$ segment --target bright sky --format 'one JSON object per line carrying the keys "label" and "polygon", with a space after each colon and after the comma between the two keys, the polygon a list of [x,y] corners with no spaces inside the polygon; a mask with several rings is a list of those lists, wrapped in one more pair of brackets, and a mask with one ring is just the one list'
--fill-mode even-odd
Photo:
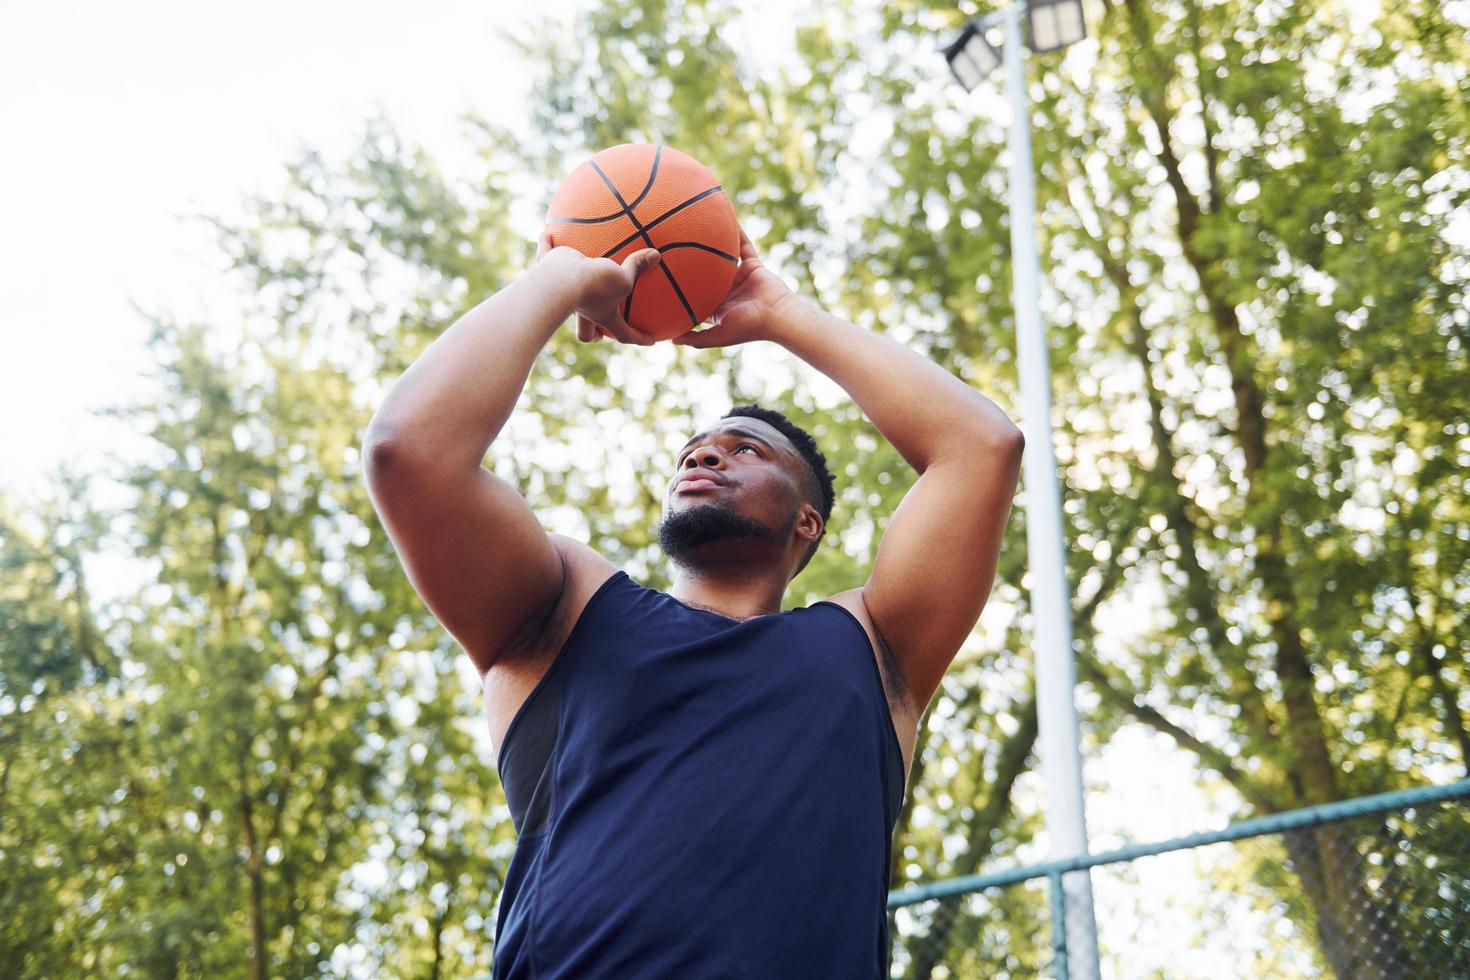
{"label": "bright sky", "polygon": [[[154,0],[124,4],[79,0],[7,0],[0,10],[0,165],[0,333],[6,356],[0,359],[0,486],[35,487],[42,473],[62,460],[91,464],[102,449],[136,444],[122,425],[90,417],[87,408],[120,399],[139,386],[147,325],[130,304],[183,316],[218,305],[217,257],[206,229],[180,215],[231,212],[242,193],[276,186],[283,163],[308,143],[332,154],[347,151],[361,131],[363,119],[380,105],[404,133],[448,158],[460,146],[456,117],[467,109],[509,123],[521,109],[525,82],[495,32],[521,20],[529,4],[427,0],[409,5],[372,0],[213,2]],[[561,1],[534,5],[540,12],[567,8]]]}
{"label": "bright sky", "polygon": [[[570,9],[573,0],[534,4],[454,0],[422,0],[411,6],[374,0],[253,1],[141,0],[127,4],[78,0],[6,0],[0,13],[0,210],[0,487],[24,495],[41,488],[45,473],[63,460],[87,470],[104,468],[104,451],[135,452],[143,441],[117,423],[91,417],[88,408],[125,400],[144,386],[146,322],[129,304],[186,317],[228,307],[210,234],[179,215],[230,213],[243,193],[277,186],[283,164],[309,143],[333,158],[348,151],[361,132],[363,119],[381,106],[404,135],[425,144],[451,171],[461,143],[456,118],[467,109],[508,124],[520,116],[527,78],[496,36],[497,29],[520,22],[527,10]],[[1200,792],[1190,759],[1156,736],[1127,731],[1108,747],[1088,752],[1089,824],[1099,850],[1130,840],[1153,840],[1217,826],[1221,810]],[[1034,813],[1043,803],[1039,773],[1032,772],[1017,786],[1022,808]],[[1107,639],[1126,657],[1127,634],[1117,631]]]}

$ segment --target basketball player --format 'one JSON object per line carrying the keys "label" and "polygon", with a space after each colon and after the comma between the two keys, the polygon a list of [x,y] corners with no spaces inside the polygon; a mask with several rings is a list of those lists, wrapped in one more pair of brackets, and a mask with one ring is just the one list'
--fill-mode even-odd
{"label": "basketball player", "polygon": [[1021,460],[1023,436],[996,405],[914,350],[816,309],[765,268],[742,230],[738,276],[709,328],[674,339],[695,348],[776,342],[840,384],[919,476],[887,524],[868,580],[804,608],[780,611],[786,589],[819,547],[833,506],[833,478],[812,438],[775,410],[744,404],[696,433],[664,470],[668,477],[658,538],[673,567],[669,593],[649,589],[577,539],[544,531],[527,500],[481,465],[488,446],[507,422],[539,350],[572,313],[582,341],[653,342],[621,318],[617,306],[659,259],[650,249],[615,263],[541,240],[537,262],[525,275],[467,313],[431,344],[390,390],[369,426],[363,451],[371,497],[416,590],[479,668],[497,764],[519,841],[500,895],[493,978],[831,978],[886,978],[889,947],[885,909],[892,833],[904,794],[919,718],[988,598]]}

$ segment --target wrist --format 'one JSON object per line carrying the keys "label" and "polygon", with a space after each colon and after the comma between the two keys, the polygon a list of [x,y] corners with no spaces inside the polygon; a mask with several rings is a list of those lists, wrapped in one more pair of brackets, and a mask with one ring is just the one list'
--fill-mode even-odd
{"label": "wrist", "polygon": [[796,330],[802,312],[806,305],[805,301],[794,292],[790,292],[775,304],[771,308],[767,318],[767,339],[785,346]]}
{"label": "wrist", "polygon": [[545,289],[549,290],[555,295],[557,308],[564,308],[568,314],[576,308],[580,301],[585,288],[585,268],[586,256],[569,246],[557,246],[546,253],[536,265],[532,267],[531,273]]}

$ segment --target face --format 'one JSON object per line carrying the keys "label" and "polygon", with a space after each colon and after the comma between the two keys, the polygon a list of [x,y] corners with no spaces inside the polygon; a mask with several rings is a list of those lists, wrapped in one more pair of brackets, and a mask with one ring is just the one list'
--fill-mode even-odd
{"label": "face", "polygon": [[762,420],[739,416],[721,420],[679,451],[674,474],[667,486],[664,517],[659,529],[660,546],[676,565],[699,569],[728,565],[759,566],[790,561],[794,550],[803,553],[812,539],[796,534],[799,520],[820,530],[820,515],[803,500],[799,475],[806,463],[785,436]]}

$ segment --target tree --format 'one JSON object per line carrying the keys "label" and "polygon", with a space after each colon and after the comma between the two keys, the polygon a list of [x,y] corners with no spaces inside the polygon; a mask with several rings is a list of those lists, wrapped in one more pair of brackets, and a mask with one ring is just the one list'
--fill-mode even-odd
{"label": "tree", "polygon": [[[1167,621],[1134,664],[1108,664],[1081,650],[1082,674],[1109,706],[1169,734],[1238,790],[1249,811],[1266,813],[1425,781],[1451,761],[1463,773],[1468,751],[1456,692],[1463,687],[1468,629],[1455,598],[1465,595],[1463,481],[1451,464],[1465,407],[1465,248],[1451,243],[1448,220],[1462,205],[1466,118],[1465,39],[1442,6],[1400,5],[1366,26],[1335,7],[1122,3],[1091,10],[1098,57],[1085,78],[1053,65],[1035,84],[1042,229],[1056,268],[1054,305],[1061,350],[1057,405],[1076,582],[1121,561],[1162,579]],[[1327,847],[1327,833],[1297,833],[1286,841],[1337,975],[1398,975],[1412,968],[1385,906],[1372,900],[1356,850]],[[859,283],[913,276],[913,292],[953,314],[943,326],[952,337],[994,312],[953,289],[953,272],[981,266],[981,284],[1009,281],[992,260],[1005,246],[985,235],[914,236],[915,208],[890,207],[870,224]],[[895,122],[896,187],[971,228],[984,204],[944,199],[960,173],[983,173],[974,197],[991,198],[995,172],[972,166],[971,139],[994,146],[981,123],[950,143],[936,136],[935,119],[910,113]],[[922,6],[892,5],[884,26],[890,41],[919,31]],[[1142,522],[1149,532],[1142,549],[1116,547]],[[905,79],[888,85],[887,103],[898,104],[912,89]],[[1150,436],[1143,446],[1129,436],[1140,416]]]}
{"label": "tree", "polygon": [[[535,239],[512,221],[526,180],[548,201],[561,175],[601,147],[636,140],[677,145],[714,169],[763,253],[810,300],[919,349],[1004,405],[1016,403],[1001,121],[958,104],[931,39],[959,13],[916,1],[823,8],[792,22],[792,61],[761,70],[734,45],[737,10],[728,4],[618,0],[521,39],[533,69],[533,133],[468,120],[478,173],[450,176],[378,121],[340,166],[308,152],[288,167],[288,185],[217,231],[243,310],[209,325],[153,319],[160,394],[117,410],[153,437],[155,458],[119,467],[127,506],[98,506],[82,477],[59,477],[57,498],[0,510],[0,956],[26,976],[131,970],[149,975],[471,975],[488,970],[498,889],[515,842],[463,656],[414,595],[365,498],[355,447],[382,391],[443,327],[530,265]],[[1049,266],[1055,412],[1088,748],[1130,723],[1165,732],[1236,793],[1241,817],[1421,783],[1465,770],[1470,521],[1466,508],[1466,250],[1450,223],[1465,207],[1467,53],[1457,6],[1398,5],[1365,26],[1333,8],[1137,2],[1088,7],[1095,62],[1033,60],[1040,227]],[[551,529],[579,536],[643,582],[670,583],[654,535],[673,451],[732,402],[765,401],[813,432],[839,479],[829,536],[786,597],[792,608],[860,583],[911,473],[859,412],[793,361],[761,352],[582,345],[562,330],[547,346],[486,464],[519,488]],[[1041,822],[1014,800],[1036,738],[1022,510],[1013,516],[987,618],[926,711],[893,852],[893,886],[1014,862]],[[1452,855],[1456,836],[1384,819],[1332,854],[1321,831],[1286,841],[1296,878],[1248,867],[1322,938],[1321,963],[1341,976],[1405,974],[1431,954],[1404,924],[1447,919],[1454,905],[1405,868],[1382,872],[1355,855],[1402,841]],[[997,973],[1046,962],[1034,898],[989,895],[990,909],[895,916],[896,962],[912,977]],[[1098,639],[1099,613],[1157,592],[1155,624],[1123,659]],[[134,554],[151,576],[123,601],[89,599],[86,556]],[[1393,940],[1364,948],[1371,927]]]}

